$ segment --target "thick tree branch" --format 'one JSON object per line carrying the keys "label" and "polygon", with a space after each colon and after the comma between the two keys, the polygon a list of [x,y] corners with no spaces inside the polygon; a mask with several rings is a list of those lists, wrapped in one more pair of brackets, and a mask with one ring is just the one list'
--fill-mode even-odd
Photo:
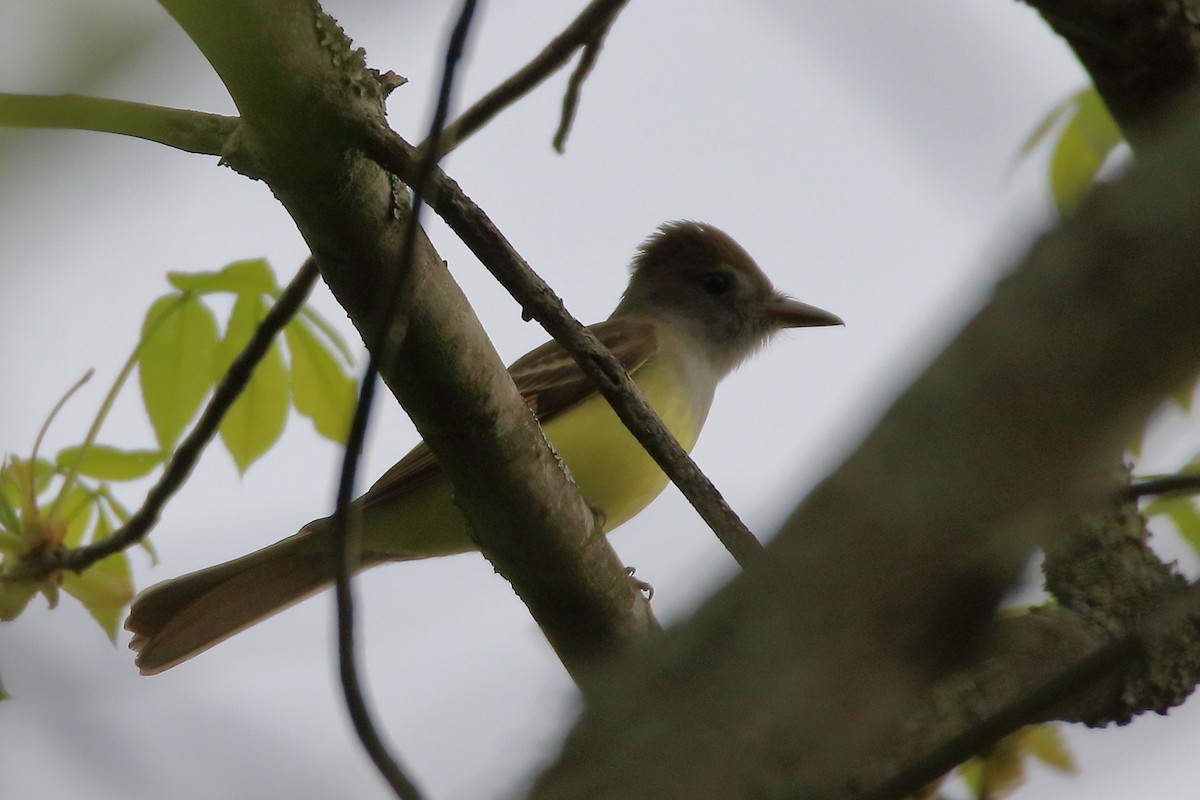
{"label": "thick tree branch", "polygon": [[[380,300],[390,308],[388,316],[393,322],[382,330],[372,347],[366,373],[362,381],[345,449],[335,508],[335,584],[337,627],[337,646],[340,680],[347,709],[357,736],[374,764],[399,799],[420,800],[421,792],[386,744],[374,720],[361,685],[358,666],[352,579],[354,570],[359,564],[361,548],[358,518],[351,510],[356,492],[356,477],[380,370],[390,368],[407,332],[408,308],[412,300],[413,261],[424,202],[424,194],[437,160],[436,147],[422,158],[413,186],[412,210],[406,223],[398,264],[380,293]],[[476,8],[476,0],[465,0],[448,44],[429,140],[436,144],[448,113],[456,72]]]}
{"label": "thick tree branch", "polygon": [[1194,3],[1176,0],[1024,0],[1038,11],[1054,30],[1066,40],[1091,76],[1095,86],[1130,143],[1136,148],[1152,135],[1166,110],[1182,111],[1182,106],[1200,107],[1196,90],[1200,76],[1200,35]]}
{"label": "thick tree branch", "polygon": [[74,129],[113,133],[145,139],[188,152],[221,156],[226,141],[237,127],[237,119],[221,115],[110,99],[71,95],[43,96],[0,94],[0,127],[49,128]]}
{"label": "thick tree branch", "polygon": [[1164,395],[1200,369],[1200,282],[1196,268],[1200,237],[1194,211],[1200,204],[1200,117],[1194,114],[1166,140],[1139,150],[1139,162],[1118,185],[1100,187],[1061,228],[1043,237],[978,315],[900,399],[852,456],[796,509],[762,558],[708,602],[690,622],[657,641],[637,663],[622,664],[589,694],[589,707],[558,761],[532,793],[537,797],[835,796],[843,794],[870,761],[910,731],[930,688],[961,664],[974,662],[992,630],[995,602],[1019,574],[1033,547],[1065,540],[1074,531],[1058,522],[1100,507],[1117,493],[1110,464]]}
{"label": "thick tree branch", "polygon": [[[641,637],[654,625],[647,603],[627,580],[621,563],[597,529],[592,514],[564,474],[461,293],[426,237],[418,236],[407,335],[393,367],[383,374],[454,485],[459,505],[477,533],[484,552],[514,586],[573,675],[581,675]],[[337,24],[313,7],[284,0],[161,0],[222,77],[243,119],[231,157],[248,158],[291,214],[320,264],[323,276],[368,343],[391,321],[376,299],[386,274],[398,265],[405,206],[396,196],[390,176],[355,151],[355,132],[369,121],[382,125],[380,82],[364,70],[361,51],[353,51]]]}

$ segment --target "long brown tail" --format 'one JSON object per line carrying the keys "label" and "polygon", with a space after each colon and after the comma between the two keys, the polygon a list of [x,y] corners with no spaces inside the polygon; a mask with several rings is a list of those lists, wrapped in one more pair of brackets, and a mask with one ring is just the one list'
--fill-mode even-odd
{"label": "long brown tail", "polygon": [[324,521],[318,520],[291,537],[243,557],[154,585],[135,598],[124,627],[134,634],[129,646],[138,654],[134,661],[143,675],[158,674],[202,652],[229,637],[324,588],[334,580]]}

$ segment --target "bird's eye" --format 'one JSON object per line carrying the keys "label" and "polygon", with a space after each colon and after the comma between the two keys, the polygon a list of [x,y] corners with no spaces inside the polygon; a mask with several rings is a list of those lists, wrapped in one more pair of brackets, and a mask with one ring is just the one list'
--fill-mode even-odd
{"label": "bird's eye", "polygon": [[701,278],[701,286],[706,293],[716,296],[725,294],[729,291],[733,283],[732,278],[728,273],[722,272],[713,272],[705,275]]}

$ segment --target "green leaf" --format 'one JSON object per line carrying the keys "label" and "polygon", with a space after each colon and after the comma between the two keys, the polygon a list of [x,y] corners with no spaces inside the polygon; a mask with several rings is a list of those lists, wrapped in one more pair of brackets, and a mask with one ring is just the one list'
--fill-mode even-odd
{"label": "green leaf", "polygon": [[357,396],[355,379],[344,372],[337,358],[337,354],[329,349],[302,320],[296,318],[287,324],[284,331],[290,355],[292,399],[297,411],[310,419],[319,434],[339,444],[344,443],[347,435]]}
{"label": "green leaf", "polygon": [[1200,552],[1200,516],[1190,498],[1182,497],[1166,502],[1166,513],[1178,530],[1181,537],[1195,550]]}
{"label": "green leaf", "polygon": [[[219,429],[221,439],[242,473],[277,441],[285,426],[290,398],[286,370],[277,340],[259,363],[246,387],[225,415]],[[245,294],[239,296],[232,311],[226,333],[218,349],[216,361],[219,373],[223,374],[251,337],[258,323],[266,313],[266,306],[261,296]]]}
{"label": "green leaf", "polygon": [[7,692],[4,687],[2,682],[0,682],[0,701],[8,699],[11,697]]}
{"label": "green leaf", "polygon": [[1120,131],[1093,88],[1078,94],[1073,112],[1060,135],[1051,158],[1049,173],[1050,185],[1059,213],[1065,216],[1074,210],[1092,183],[1097,173],[1113,149],[1123,141]]}
{"label": "green leaf", "polygon": [[69,489],[61,506],[59,512],[66,524],[66,531],[61,545],[72,548],[81,544],[84,540],[85,536],[91,525],[93,510],[96,504],[96,497],[88,490],[78,484]]}
{"label": "green leaf", "polygon": [[199,294],[226,292],[237,294],[271,294],[278,291],[274,274],[265,258],[234,262],[217,272],[199,272],[193,273],[171,272],[167,275],[168,282],[174,287],[182,292],[189,292]]}
{"label": "green leaf", "polygon": [[[30,482],[29,478],[30,462],[16,457],[11,457],[0,470],[0,492],[4,495],[3,500],[14,509],[24,509],[30,490]],[[56,473],[55,467],[48,460],[39,458],[33,465],[33,493],[35,497],[42,494],[48,486]]]}
{"label": "green leaf", "polygon": [[160,298],[148,310],[143,327],[143,341],[139,350],[139,379],[144,404],[161,450],[168,453],[199,408],[212,383],[213,363],[217,345],[217,326],[212,312],[193,295],[168,294]]}
{"label": "green leaf", "polygon": [[301,308],[298,316],[310,323],[315,330],[320,332],[338,353],[347,367],[353,367],[355,360],[346,341],[331,323],[320,315],[307,304]]}
{"label": "green leaf", "polygon": [[[69,572],[63,574],[62,589],[80,601],[105,632],[109,639],[115,643],[123,610],[134,595],[127,556],[122,551],[98,561],[81,574]],[[96,541],[111,534],[111,527],[105,515],[101,514],[95,532]]]}
{"label": "green leaf", "polygon": [[40,587],[39,583],[22,581],[10,583],[0,583],[0,621],[11,621],[21,614]]}
{"label": "green leaf", "polygon": [[0,529],[8,531],[15,531],[21,526],[14,502],[18,492],[9,478],[6,470],[0,470]]}
{"label": "green leaf", "polygon": [[[107,481],[122,481],[133,480],[147,475],[163,462],[165,454],[160,451],[148,450],[124,450],[106,445],[93,445],[83,456],[79,469],[81,475]],[[58,453],[55,460],[59,467],[70,468],[79,457],[80,447],[68,447]]]}

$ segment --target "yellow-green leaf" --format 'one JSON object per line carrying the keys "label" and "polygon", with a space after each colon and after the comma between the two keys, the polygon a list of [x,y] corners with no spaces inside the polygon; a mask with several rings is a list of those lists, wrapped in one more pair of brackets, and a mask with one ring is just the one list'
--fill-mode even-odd
{"label": "yellow-green leaf", "polygon": [[217,326],[212,312],[193,295],[168,294],[156,301],[148,311],[143,326],[143,340],[139,352],[139,379],[144,404],[159,445],[164,452],[170,451],[188,423],[195,415],[212,383],[213,361],[217,345]]}
{"label": "yellow-green leaf", "polygon": [[344,372],[335,354],[307,326],[300,318],[292,320],[284,329],[290,357],[292,398],[297,411],[310,419],[319,434],[340,444],[345,441],[357,396],[355,379]]}
{"label": "yellow-green leaf", "polygon": [[[12,457],[0,469],[0,491],[3,495],[3,500],[14,509],[20,509],[26,507],[31,491],[30,461]],[[49,485],[55,474],[54,466],[47,460],[39,458],[32,466],[32,495],[35,497],[41,494]]]}
{"label": "yellow-green leaf", "polygon": [[343,363],[348,367],[353,367],[355,360],[346,341],[333,325],[319,314],[309,305],[305,305],[300,310],[298,317],[311,325],[314,330],[322,335],[341,358]]}
{"label": "yellow-green leaf", "polygon": [[167,278],[170,284],[181,291],[199,294],[219,292],[228,292],[238,294],[270,294],[278,290],[273,272],[265,259],[251,259],[232,263],[218,271],[189,273],[173,272],[168,273]]}
{"label": "yellow-green leaf", "polygon": [[1157,498],[1152,505],[1148,505],[1146,509],[1147,516],[1160,515],[1166,515],[1176,527],[1182,539],[1198,552],[1200,552],[1200,515],[1197,511],[1191,497],[1184,496]]}
{"label": "yellow-green leaf", "polygon": [[[120,481],[133,480],[147,475],[163,462],[165,455],[161,451],[147,450],[124,450],[106,445],[92,445],[83,456],[78,470],[81,475],[107,481]],[[64,449],[57,454],[55,461],[58,466],[69,469],[79,457],[80,447],[70,447]]]}
{"label": "yellow-green leaf", "polygon": [[1088,89],[1077,96],[1074,109],[1060,134],[1051,158],[1049,173],[1051,190],[1060,214],[1065,215],[1073,211],[1092,183],[1098,171],[1110,154],[1124,139],[1095,89]]}
{"label": "yellow-green leaf", "polygon": [[62,542],[63,546],[70,548],[80,545],[84,540],[84,536],[90,528],[95,504],[95,498],[93,494],[76,483],[67,493],[58,511],[66,525],[65,535]]}
{"label": "yellow-green leaf", "polygon": [[[124,608],[131,600],[134,594],[127,557],[124,552],[118,552],[97,562],[80,574],[70,572],[64,573],[62,589],[80,601],[105,632],[109,639],[115,643]],[[111,532],[111,526],[102,513],[96,527],[95,540],[107,537]]]}
{"label": "yellow-green leaf", "polygon": [[[275,443],[284,429],[290,400],[286,369],[276,340],[259,363],[246,387],[225,415],[219,429],[221,438],[242,473]],[[235,303],[225,336],[219,345],[216,362],[222,374],[249,340],[259,322],[266,313],[266,306],[260,295],[242,294]]]}
{"label": "yellow-green leaf", "polygon": [[17,497],[18,493],[7,475],[7,471],[0,469],[0,530],[13,531],[20,527],[20,523],[17,511],[18,506],[13,503],[18,502]]}
{"label": "yellow-green leaf", "polygon": [[1021,742],[1029,753],[1048,766],[1061,772],[1075,774],[1079,771],[1073,755],[1067,748],[1058,726],[1051,724],[1042,724],[1026,728]]}
{"label": "yellow-green leaf", "polygon": [[0,583],[0,621],[11,621],[20,615],[34,595],[38,592],[39,584],[32,582]]}

